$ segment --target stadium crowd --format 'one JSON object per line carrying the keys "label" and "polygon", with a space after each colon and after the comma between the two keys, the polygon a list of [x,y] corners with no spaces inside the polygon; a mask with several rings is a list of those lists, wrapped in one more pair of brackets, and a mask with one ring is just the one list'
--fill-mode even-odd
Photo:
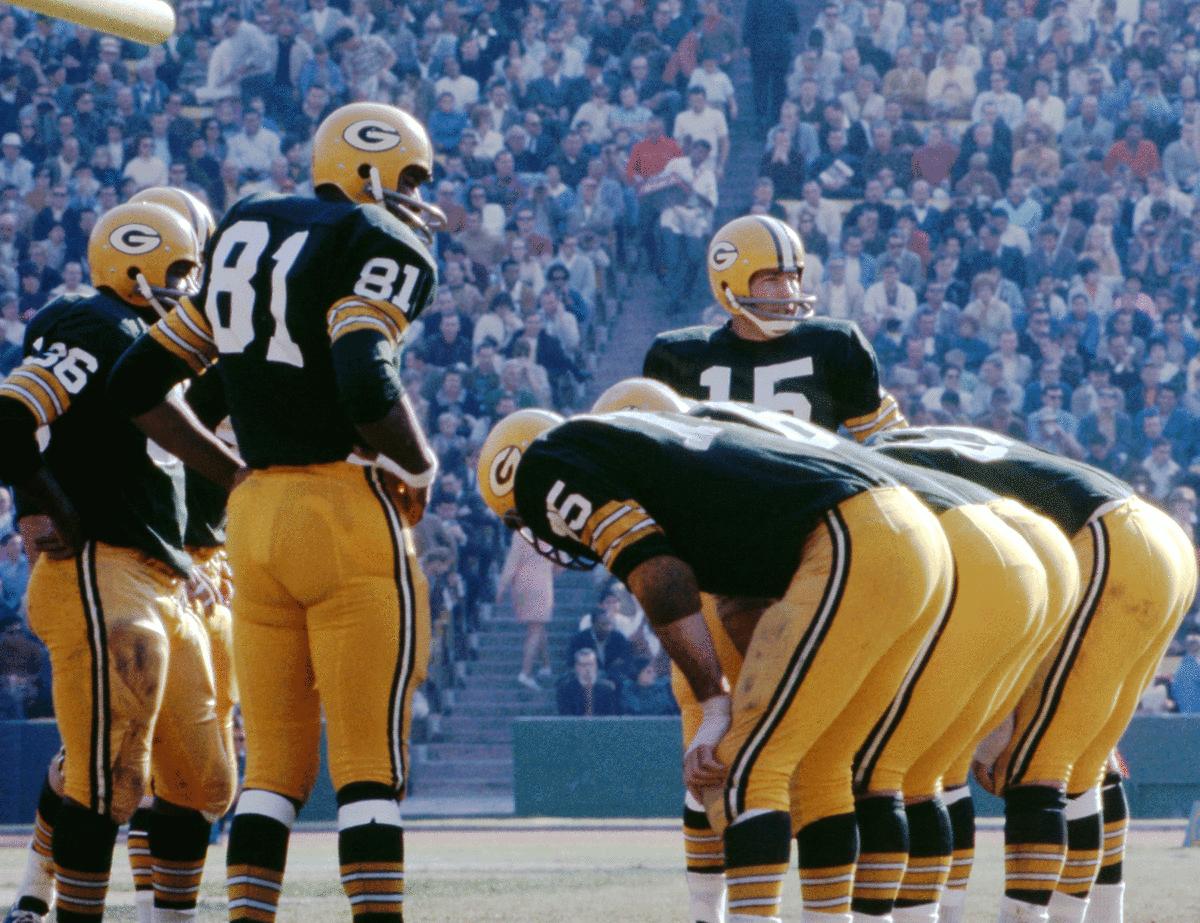
{"label": "stadium crowd", "polygon": [[[856,320],[876,349],[889,388],[913,423],[970,421],[1119,473],[1163,506],[1194,536],[1200,475],[1200,117],[1200,4],[1178,0],[838,0],[804,24],[783,4],[749,0],[740,30],[724,0],[457,0],[258,0],[219,4],[182,0],[176,36],[151,50],[4,6],[0,11],[0,377],[19,361],[25,322],[54,295],[89,291],[84,251],[97,215],[148,185],[184,186],[221,212],[239,197],[256,192],[308,192],[311,130],[333,106],[359,98],[396,103],[428,124],[440,165],[430,192],[450,220],[436,243],[442,281],[435,303],[408,334],[403,373],[441,459],[441,473],[418,537],[437,624],[434,668],[426,693],[432,713],[471,657],[480,619],[489,617],[506,548],[473,487],[473,455],[494,420],[522,406],[578,410],[631,278],[657,274],[667,312],[691,323],[708,302],[703,256],[736,131],[764,140],[751,208],[794,222],[809,252],[803,281],[819,313]],[[47,669],[20,622],[26,568],[11,522],[11,496],[0,492],[0,715],[45,714]],[[567,711],[609,672],[615,709],[653,708],[663,680],[655,651],[641,651],[610,671],[601,641],[572,647],[558,702]],[[732,79],[745,52],[753,78],[753,113],[739,113]],[[598,614],[582,632],[604,631]]]}

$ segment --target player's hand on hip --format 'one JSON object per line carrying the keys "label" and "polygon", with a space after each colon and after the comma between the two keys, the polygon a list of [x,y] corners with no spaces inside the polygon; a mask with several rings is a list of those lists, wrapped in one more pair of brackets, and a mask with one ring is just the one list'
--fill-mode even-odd
{"label": "player's hand on hip", "polygon": [[20,527],[25,547],[32,550],[31,558],[35,561],[37,555],[43,554],[54,560],[64,560],[76,556],[82,547],[83,542],[78,521],[72,517],[64,519],[62,523],[57,522],[48,515],[38,514],[21,517]]}

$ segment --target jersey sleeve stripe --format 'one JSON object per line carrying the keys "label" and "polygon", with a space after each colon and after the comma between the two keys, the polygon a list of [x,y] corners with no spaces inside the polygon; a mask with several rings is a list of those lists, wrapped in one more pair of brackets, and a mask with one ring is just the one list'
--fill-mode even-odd
{"label": "jersey sleeve stripe", "polygon": [[211,326],[203,312],[188,299],[184,298],[180,301],[178,309],[171,312],[171,316],[177,316],[198,339],[215,348],[215,341],[213,337]]}
{"label": "jersey sleeve stripe", "polygon": [[606,527],[622,515],[630,511],[630,505],[619,501],[610,501],[599,508],[590,516],[581,533],[581,539],[584,544],[591,545],[594,537],[599,535]]}
{"label": "jersey sleeve stripe", "polygon": [[202,331],[197,330],[184,312],[173,311],[157,323],[168,329],[181,341],[189,344],[203,354],[215,353],[215,342]]}
{"label": "jersey sleeve stripe", "polygon": [[[63,389],[64,398],[60,399],[53,386],[42,376],[53,377],[51,373],[35,366],[23,365],[12,371],[7,381],[25,388],[40,401],[45,412],[47,423],[64,413],[71,402]],[[39,393],[46,397],[38,397]]]}
{"label": "jersey sleeve stripe", "polygon": [[160,321],[150,328],[148,335],[165,350],[178,358],[189,366],[194,372],[199,372],[208,366],[215,357],[201,351],[185,341],[166,324]]}
{"label": "jersey sleeve stripe", "polygon": [[663,531],[653,520],[647,519],[628,530],[619,537],[609,546],[608,550],[602,557],[602,562],[605,567],[610,567],[612,563],[619,554],[638,542],[655,535],[662,535]]}
{"label": "jersey sleeve stripe", "polygon": [[624,540],[628,535],[646,528],[658,526],[655,520],[640,509],[631,511],[623,516],[614,524],[606,528],[604,537],[595,537],[590,545],[597,556],[602,558],[606,557],[612,548]]}
{"label": "jersey sleeve stripe", "polygon": [[50,388],[53,393],[57,398],[56,406],[60,415],[71,402],[71,396],[65,387],[50,370],[43,367],[26,364],[14,370],[33,375]]}
{"label": "jersey sleeve stripe", "polygon": [[349,315],[337,323],[330,329],[329,334],[331,343],[343,336],[359,330],[372,330],[382,333],[393,346],[398,342],[398,332],[389,322],[370,315]]}
{"label": "jersey sleeve stripe", "polygon": [[877,409],[871,413],[860,417],[851,418],[843,422],[846,428],[858,441],[863,441],[882,429],[904,424],[905,420],[894,397],[890,394],[886,394]]}
{"label": "jersey sleeve stripe", "polygon": [[355,314],[363,316],[374,316],[392,325],[396,331],[395,340],[398,341],[409,325],[408,320],[399,308],[387,301],[356,296],[352,296],[338,300],[332,305],[327,315],[327,320],[330,330],[340,321],[343,313],[348,310]]}
{"label": "jersey sleeve stripe", "polygon": [[41,404],[35,396],[20,386],[12,382],[11,378],[0,385],[0,398],[8,398],[18,401],[28,409],[38,421],[40,425],[48,425],[49,421]]}

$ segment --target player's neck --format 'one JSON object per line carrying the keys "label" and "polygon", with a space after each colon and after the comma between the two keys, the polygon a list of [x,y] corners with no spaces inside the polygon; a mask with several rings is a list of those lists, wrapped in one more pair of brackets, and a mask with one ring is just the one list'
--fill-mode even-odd
{"label": "player's neck", "polygon": [[729,329],[738,339],[751,342],[765,342],[773,338],[768,336],[755,325],[753,321],[741,316],[733,316],[729,322]]}

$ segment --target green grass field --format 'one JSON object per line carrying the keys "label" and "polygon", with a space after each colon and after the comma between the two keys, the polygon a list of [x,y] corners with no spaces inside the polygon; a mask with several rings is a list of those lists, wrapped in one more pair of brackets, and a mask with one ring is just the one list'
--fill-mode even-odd
{"label": "green grass field", "polygon": [[[408,882],[406,917],[414,923],[474,923],[480,921],[583,923],[619,920],[623,923],[667,923],[686,920],[685,889],[678,858],[681,849],[677,835],[660,824],[569,828],[531,822],[505,822],[450,825],[431,822],[414,824],[406,836]],[[1182,833],[1179,829],[1134,831],[1127,867],[1127,923],[1196,923],[1200,918],[1200,849],[1181,849]],[[280,921],[286,923],[327,923],[351,919],[337,883],[336,838],[329,833],[299,833],[293,837]],[[979,833],[978,856],[970,890],[968,920],[972,923],[992,923],[1002,879],[1000,832],[988,829]],[[212,850],[199,920],[224,921],[222,849]],[[123,848],[118,853],[108,921],[134,921],[131,884]],[[0,902],[6,904],[17,882],[23,855],[14,837],[0,841]],[[792,878],[785,892],[784,920],[799,920],[798,883]]]}

